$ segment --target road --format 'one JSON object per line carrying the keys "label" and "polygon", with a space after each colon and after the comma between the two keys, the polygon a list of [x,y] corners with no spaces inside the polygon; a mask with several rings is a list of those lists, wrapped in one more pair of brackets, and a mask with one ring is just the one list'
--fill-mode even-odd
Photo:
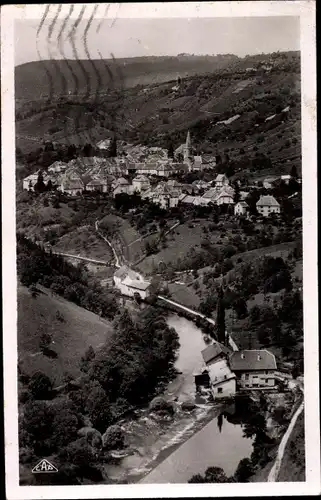
{"label": "road", "polygon": [[[72,254],[56,251],[50,250],[52,254],[58,255],[69,258],[83,261],[88,262],[99,265],[103,265],[105,266],[110,265],[110,262],[106,261],[102,261],[90,258]],[[45,251],[49,252],[48,250]]]}
{"label": "road", "polygon": [[[292,432],[297,420],[299,416],[302,412],[304,408],[304,399],[301,404],[293,416],[287,430],[282,439],[278,449],[277,456],[272,468],[269,473],[267,481],[270,482],[276,482],[278,478],[279,473],[282,461],[287,444]],[[300,388],[302,392],[302,386],[299,384]]]}

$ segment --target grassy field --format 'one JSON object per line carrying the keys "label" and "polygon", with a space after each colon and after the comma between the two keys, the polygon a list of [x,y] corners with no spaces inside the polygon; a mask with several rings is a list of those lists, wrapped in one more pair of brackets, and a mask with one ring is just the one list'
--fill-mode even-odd
{"label": "grassy field", "polygon": [[[31,374],[38,370],[48,374],[56,387],[62,380],[66,372],[75,377],[80,375],[79,362],[81,357],[90,345],[95,349],[106,341],[111,333],[112,329],[110,322],[57,296],[51,296],[50,291],[39,294],[36,298],[32,297],[29,291],[24,287],[18,286],[18,347],[19,359],[23,369],[26,373]],[[49,358],[40,353],[39,344],[41,333],[49,333],[54,341],[50,347],[57,353],[57,358]],[[58,310],[64,321],[57,319]]]}
{"label": "grassy field", "polygon": [[177,283],[171,283],[168,287],[171,294],[170,298],[174,301],[176,301],[181,304],[191,308],[197,311],[200,301],[200,297],[196,293],[194,289],[185,285],[175,284]]}
{"label": "grassy field", "polygon": [[[138,266],[142,272],[151,273],[153,269],[157,268],[160,262],[167,264],[172,263],[176,263],[178,259],[183,260],[192,248],[196,249],[200,247],[201,242],[206,236],[203,231],[203,228],[209,226],[210,222],[203,220],[198,220],[182,224],[177,227],[167,238],[166,248],[162,248],[157,254],[150,255]],[[219,232],[212,232],[209,236],[211,242],[215,244],[220,236]]]}
{"label": "grassy field", "polygon": [[64,252],[100,260],[107,261],[111,260],[113,257],[112,251],[106,242],[98,236],[93,227],[82,226],[62,236],[53,248],[58,251]]}
{"label": "grassy field", "polygon": [[16,212],[16,217],[17,231],[22,231],[28,237],[38,236],[45,230],[51,228],[57,229],[62,225],[70,220],[75,213],[67,204],[61,203],[58,209],[53,208],[51,205],[45,207],[42,198],[32,200],[31,202],[25,198],[29,196],[24,192],[17,197]]}
{"label": "grassy field", "polygon": [[249,262],[259,257],[266,256],[275,257],[273,258],[279,257],[286,258],[290,252],[296,244],[296,242],[286,242],[275,245],[272,245],[267,247],[263,247],[252,250],[234,255],[231,259],[235,262],[240,258],[245,262]]}

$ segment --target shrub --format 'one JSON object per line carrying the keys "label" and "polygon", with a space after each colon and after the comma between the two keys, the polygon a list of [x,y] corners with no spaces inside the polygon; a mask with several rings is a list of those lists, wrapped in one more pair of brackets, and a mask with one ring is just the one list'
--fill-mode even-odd
{"label": "shrub", "polygon": [[174,414],[174,408],[172,404],[165,399],[161,397],[156,397],[151,401],[150,406],[150,410],[153,412],[166,413],[172,415]]}
{"label": "shrub", "polygon": [[247,482],[249,478],[253,475],[254,471],[254,469],[252,465],[251,460],[247,458],[243,458],[239,463],[237,469],[235,473],[235,478],[237,482]]}
{"label": "shrub", "polygon": [[109,427],[108,427],[105,433],[103,434],[102,439],[103,448],[111,450],[112,449],[120,449],[124,447],[124,433],[119,425],[113,425]]}
{"label": "shrub", "polygon": [[48,376],[41,372],[37,372],[32,375],[28,386],[31,393],[35,399],[49,399],[51,394],[52,387],[52,383]]}

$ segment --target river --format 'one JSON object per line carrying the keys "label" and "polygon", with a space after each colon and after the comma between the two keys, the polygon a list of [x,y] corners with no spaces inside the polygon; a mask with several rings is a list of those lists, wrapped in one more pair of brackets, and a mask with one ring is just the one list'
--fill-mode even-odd
{"label": "river", "polygon": [[[217,466],[222,467],[227,475],[233,474],[241,458],[249,457],[252,451],[252,445],[251,440],[244,438],[241,425],[230,422],[220,414],[229,410],[233,415],[235,407],[225,408],[220,405],[210,404],[196,396],[193,373],[200,368],[202,361],[201,351],[206,347],[201,330],[191,321],[174,314],[168,317],[167,323],[176,330],[179,336],[180,344],[180,350],[176,365],[181,374],[168,386],[164,396],[171,400],[176,399],[176,413],[174,419],[169,421],[159,420],[153,418],[148,409],[142,411],[137,419],[125,422],[123,428],[126,434],[128,444],[132,452],[122,459],[107,467],[106,471],[109,477],[118,482],[169,483],[186,483],[193,474],[203,473],[208,466]],[[181,403],[188,400],[196,403],[196,409],[190,412],[184,412],[181,408]]]}

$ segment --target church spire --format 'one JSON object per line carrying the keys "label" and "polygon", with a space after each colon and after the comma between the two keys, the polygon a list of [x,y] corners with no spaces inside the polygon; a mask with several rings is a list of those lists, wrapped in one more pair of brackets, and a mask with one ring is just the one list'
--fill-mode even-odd
{"label": "church spire", "polygon": [[184,161],[188,166],[190,172],[192,169],[192,162],[191,143],[191,137],[189,129],[187,133],[186,142],[184,148]]}
{"label": "church spire", "polygon": [[189,150],[190,150],[191,146],[191,137],[190,132],[188,129],[186,140],[186,149]]}

